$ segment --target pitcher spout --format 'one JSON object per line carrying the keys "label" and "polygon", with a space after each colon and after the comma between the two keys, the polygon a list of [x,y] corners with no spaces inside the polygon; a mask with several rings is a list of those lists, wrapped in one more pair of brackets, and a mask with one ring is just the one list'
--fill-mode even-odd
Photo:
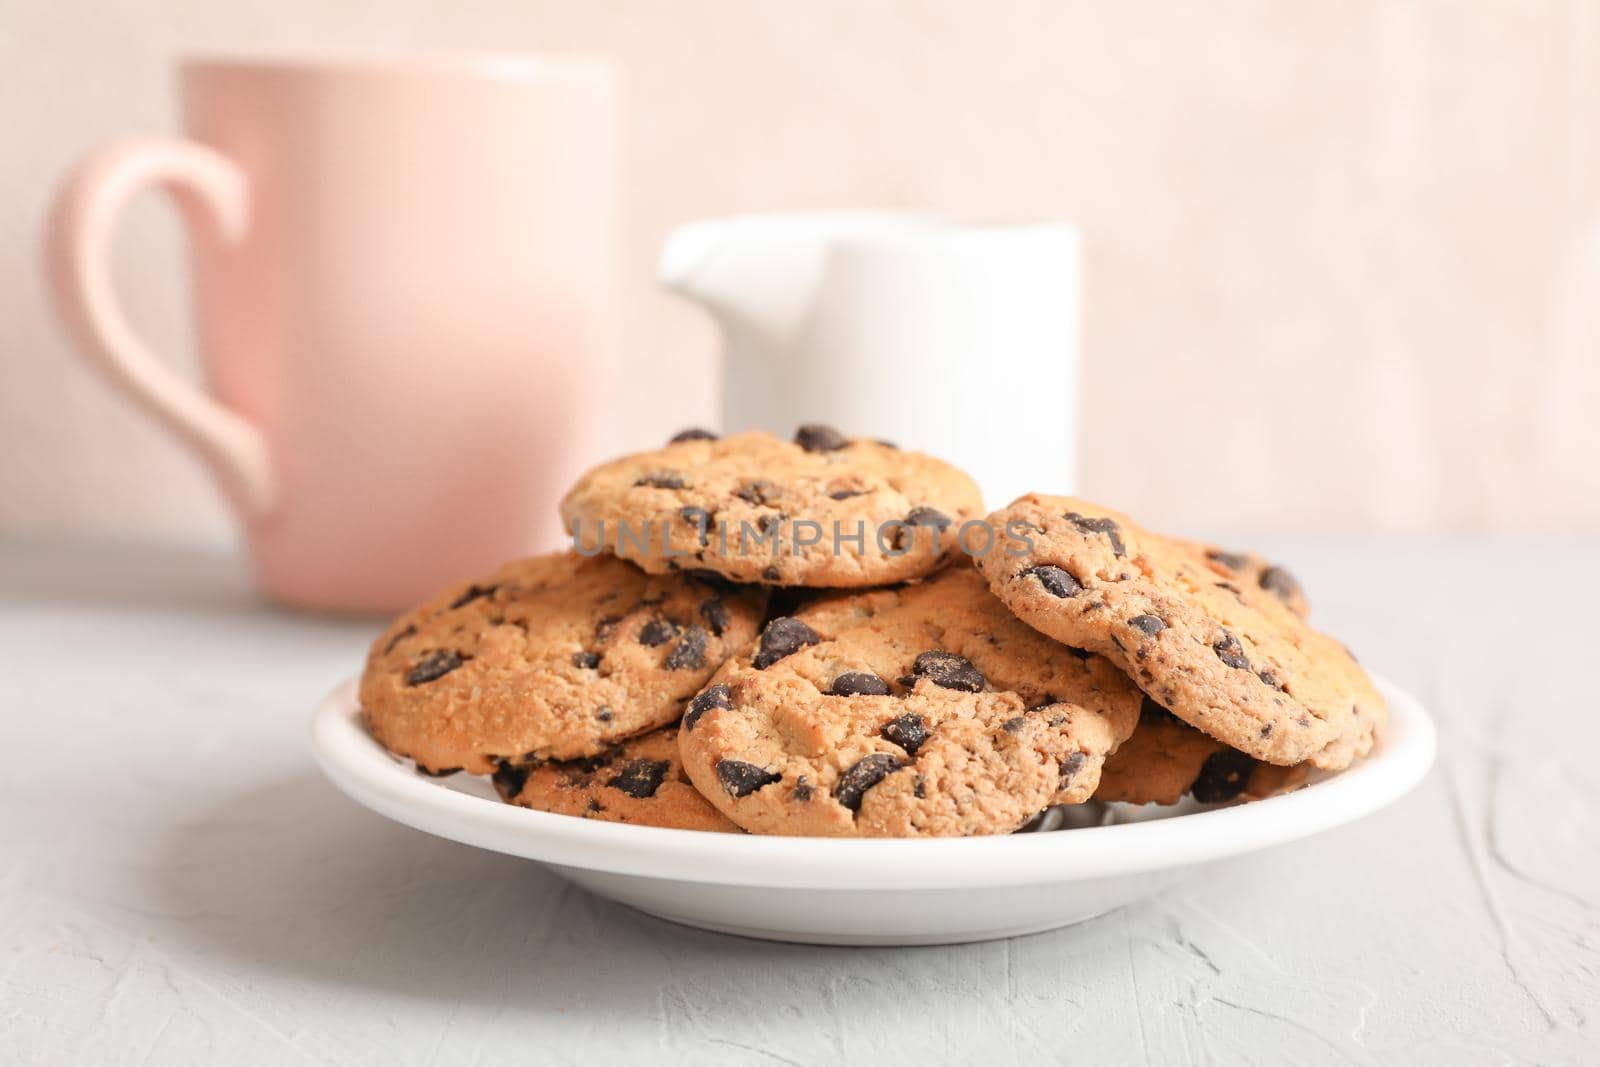
{"label": "pitcher spout", "polygon": [[696,283],[704,280],[709,266],[723,242],[725,224],[714,220],[686,223],[673,231],[664,244],[657,264],[657,279],[662,286],[675,293],[698,301],[709,302],[714,294],[711,287]]}
{"label": "pitcher spout", "polygon": [[904,216],[863,213],[831,213],[815,215],[753,215],[695,221],[680,226],[668,236],[658,261],[657,276],[662,287],[701,304],[725,327],[767,338],[782,338],[800,325],[808,315],[825,271],[830,246],[840,238],[903,230],[921,224]]}

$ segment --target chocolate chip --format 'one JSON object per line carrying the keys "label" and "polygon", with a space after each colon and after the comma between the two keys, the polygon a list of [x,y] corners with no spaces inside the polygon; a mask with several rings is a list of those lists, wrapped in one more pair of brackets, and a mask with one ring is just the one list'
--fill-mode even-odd
{"label": "chocolate chip", "polygon": [[451,767],[439,769],[431,769],[420,764],[416,764],[415,769],[417,773],[425,777],[440,778],[451,776],[461,771],[462,767]]}
{"label": "chocolate chip", "polygon": [[1262,571],[1259,581],[1261,587],[1277,596],[1287,603],[1299,598],[1302,594],[1300,585],[1292,575],[1281,567],[1271,566]]}
{"label": "chocolate chip", "polygon": [[714,441],[719,439],[719,435],[703,428],[693,427],[681,431],[673,435],[669,440],[669,444],[700,440]]}
{"label": "chocolate chip", "polygon": [[604,722],[608,722],[612,721],[614,714],[612,709],[608,706],[602,706],[596,710],[595,718],[599,721]]}
{"label": "chocolate chip", "polygon": [[704,668],[706,661],[707,631],[699,626],[691,626],[685,631],[683,636],[664,661],[665,668],[671,670]]}
{"label": "chocolate chip", "polygon": [[593,813],[603,813],[606,809],[598,799],[592,797],[588,800],[587,807],[587,811]]}
{"label": "chocolate chip", "polygon": [[813,788],[806,776],[802,775],[797,777],[795,785],[790,794],[791,800],[798,802],[809,802],[813,795]]}
{"label": "chocolate chip", "polygon": [[942,512],[930,507],[922,506],[914,509],[906,515],[903,521],[909,526],[933,526],[942,529],[952,525],[952,520]]}
{"label": "chocolate chip", "polygon": [[458,609],[476,600],[487,597],[492,596],[499,586],[495,585],[480,586],[474,583],[450,604],[450,609]]}
{"label": "chocolate chip", "polygon": [[773,582],[780,580],[781,576],[780,570],[775,566],[768,566],[762,570],[762,577],[764,581]]}
{"label": "chocolate chip", "polygon": [[1190,789],[1191,793],[1197,801],[1204,803],[1219,803],[1236,798],[1245,788],[1255,761],[1245,753],[1225,747],[1208,757]]}
{"label": "chocolate chip", "polygon": [[687,488],[688,484],[683,475],[677,472],[668,470],[660,470],[641,475],[634,483],[636,487],[648,487],[671,490],[677,490]]}
{"label": "chocolate chip", "polygon": [[758,518],[757,527],[764,538],[771,536],[789,516],[783,513],[769,513]]}
{"label": "chocolate chip", "polygon": [[1273,724],[1269,723],[1266,723],[1261,726],[1259,733],[1262,738],[1269,737],[1273,731]]}
{"label": "chocolate chip", "polygon": [[905,765],[904,761],[892,755],[881,753],[875,753],[864,757],[843,772],[833,790],[833,796],[844,806],[854,812],[858,812],[865,792],[879,783],[887,776]]}
{"label": "chocolate chip", "polygon": [[719,597],[712,597],[702,601],[699,607],[699,613],[713,634],[721,637],[731,624],[731,616],[723,600]]}
{"label": "chocolate chip", "polygon": [[1118,524],[1110,518],[1087,517],[1075,512],[1068,512],[1063,516],[1081,532],[1094,534],[1103,533],[1107,535],[1115,556],[1121,558],[1125,553],[1125,545],[1121,538]]}
{"label": "chocolate chip", "polygon": [[1020,731],[1026,724],[1027,719],[1023,716],[1017,716],[1007,720],[1001,724],[1001,729],[1005,732],[1014,734]]}
{"label": "chocolate chip", "polygon": [[926,721],[923,717],[914,713],[907,713],[889,721],[880,729],[880,735],[887,740],[914,756],[927,739],[929,732]]}
{"label": "chocolate chip", "polygon": [[638,642],[648,647],[657,647],[671,639],[678,633],[678,627],[670,621],[658,618],[649,620],[640,630],[638,636]]}
{"label": "chocolate chip", "polygon": [[781,774],[768,772],[763,768],[741,761],[724,759],[718,761],[715,766],[715,771],[719,780],[728,793],[735,797],[744,797],[757,790],[780,780]]}
{"label": "chocolate chip", "polygon": [[594,669],[598,667],[601,657],[597,652],[579,651],[572,656],[572,661],[575,666],[581,669]]}
{"label": "chocolate chip", "polygon": [[384,648],[384,654],[391,652],[401,640],[413,636],[417,632],[415,624],[409,624],[393,635]]}
{"label": "chocolate chip", "polygon": [[925,783],[925,778],[920,774],[916,776],[913,791],[914,797],[918,799],[926,799]]}
{"label": "chocolate chip", "polygon": [[852,489],[843,489],[833,491],[828,493],[829,498],[836,501],[840,501],[867,494],[868,490]]}
{"label": "chocolate chip", "polygon": [[711,709],[732,709],[730,688],[725,684],[718,684],[709,687],[691,700],[683,720],[683,726],[686,731],[691,731],[703,715]]}
{"label": "chocolate chip", "polygon": [[1207,558],[1222,565],[1231,570],[1241,570],[1248,566],[1249,558],[1244,554],[1230,552],[1218,549],[1210,549],[1205,552]]}
{"label": "chocolate chip", "polygon": [[779,493],[776,486],[771,482],[764,480],[755,480],[733,490],[732,495],[754,506],[762,506],[771,503]]}
{"label": "chocolate chip", "polygon": [[1146,614],[1142,614],[1129,619],[1129,625],[1145,635],[1153,637],[1167,628],[1167,624],[1157,616]]}
{"label": "chocolate chip", "polygon": [[839,450],[849,445],[850,440],[832,427],[819,424],[807,424],[798,428],[794,441],[807,452],[823,452]]}
{"label": "chocolate chip", "polygon": [[951,520],[941,512],[933,508],[919,507],[910,512],[895,529],[891,539],[891,545],[897,552],[906,550],[915,535],[914,531],[917,526],[930,526],[935,528],[935,542],[939,533],[951,525]]}
{"label": "chocolate chip", "polygon": [[1082,768],[1086,761],[1086,757],[1082,751],[1075,751],[1060,762],[1060,782],[1064,784],[1074,777]]}
{"label": "chocolate chip", "polygon": [[532,768],[528,766],[502,761],[497,763],[492,775],[492,781],[498,793],[505,799],[509,799],[520,793]]}
{"label": "chocolate chip", "polygon": [[622,765],[615,776],[606,782],[607,785],[637,799],[646,799],[652,797],[660,786],[669,768],[669,761],[636,758]]}
{"label": "chocolate chip", "polygon": [[834,678],[829,689],[829,695],[842,696],[868,695],[877,696],[889,695],[890,690],[888,683],[878,676],[868,672],[845,672]]}
{"label": "chocolate chip", "polygon": [[458,652],[447,650],[436,650],[428,653],[410,670],[406,677],[406,684],[413,687],[433,681],[459,668],[465,660]]}
{"label": "chocolate chip", "polygon": [[798,651],[803,647],[819,643],[822,639],[811,627],[794,618],[780,617],[769,622],[762,632],[758,649],[752,660],[755,669],[765,669],[774,663]]}
{"label": "chocolate chip", "polygon": [[1272,671],[1264,669],[1258,672],[1258,676],[1263,683],[1274,690],[1283,691],[1285,686]]}
{"label": "chocolate chip", "polygon": [[699,542],[703,546],[708,544],[711,521],[711,513],[704,509],[690,506],[680,509],[678,514],[682,520],[696,528]]}
{"label": "chocolate chip", "polygon": [[1228,631],[1224,630],[1221,637],[1214,643],[1213,648],[1219,659],[1229,667],[1239,669],[1250,670],[1251,666],[1238,639]]}
{"label": "chocolate chip", "polygon": [[913,665],[913,675],[927,678],[937,686],[948,689],[974,693],[982,691],[986,683],[983,675],[972,663],[963,657],[946,651],[934,650],[918,654]]}
{"label": "chocolate chip", "polygon": [[1058,598],[1072,598],[1082,591],[1082,587],[1075,577],[1063,568],[1047,564],[1040,564],[1030,568],[1022,573],[1034,576],[1050,594]]}

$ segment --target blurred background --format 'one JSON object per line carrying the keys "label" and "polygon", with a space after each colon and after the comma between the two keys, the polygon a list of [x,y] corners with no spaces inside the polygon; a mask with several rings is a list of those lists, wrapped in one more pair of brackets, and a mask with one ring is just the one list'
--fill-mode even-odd
{"label": "blurred background", "polygon": [[[1600,4],[1579,2],[1122,4],[881,0],[874,2],[404,0],[217,5],[205,0],[0,0],[0,109],[7,137],[0,168],[0,533],[226,541],[237,534],[207,474],[166,433],[124,404],[73,355],[49,308],[38,266],[40,233],[53,185],[82,152],[112,135],[179,131],[171,59],[188,51],[315,46],[453,48],[611,54],[628,76],[624,362],[629,387],[615,396],[614,446],[644,446],[717,413],[703,386],[717,348],[710,320],[654,286],[654,262],[663,237],[682,220],[737,212],[855,207],[922,210],[988,218],[1071,217],[1085,236],[1081,488],[1148,520],[1195,530],[1581,534],[1600,530]],[[134,207],[116,253],[122,296],[154,347],[197,375],[178,213],[153,195]]]}

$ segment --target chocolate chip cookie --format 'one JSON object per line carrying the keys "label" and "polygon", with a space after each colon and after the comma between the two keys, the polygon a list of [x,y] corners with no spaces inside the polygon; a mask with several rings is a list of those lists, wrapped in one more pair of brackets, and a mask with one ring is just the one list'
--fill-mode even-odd
{"label": "chocolate chip cookie", "polygon": [[367,727],[379,742],[434,774],[456,769],[487,775],[502,761],[594,756],[619,740],[672,722],[732,650],[748,642],[760,624],[767,592],[685,575],[649,575],[614,557],[587,558],[567,551],[511,563],[487,579],[460,585],[395,621],[371,648],[359,690]]}
{"label": "chocolate chip cookie", "polygon": [[678,757],[676,724],[632,738],[591,758],[571,761],[544,761],[527,764],[502,763],[492,776],[496,789],[506,801],[536,810],[599,820],[669,828],[738,833],[738,827],[724,817],[689,782]]}
{"label": "chocolate chip cookie", "polygon": [[1286,766],[1308,761],[1318,768],[1339,770],[1369,750],[1385,719],[1385,704],[1368,677],[1342,644],[1312,628],[1303,618],[1304,602],[1297,585],[1280,567],[1238,568],[1197,544],[1148,532],[1120,514],[1077,499],[1028,495],[988,517],[999,541],[978,563],[995,594],[1024,621],[1056,639],[1102,653],[1118,664],[1157,702],[1197,729],[1259,760]]}
{"label": "chocolate chip cookie", "polygon": [[956,564],[923,581],[894,588],[828,596],[767,624],[758,639],[736,654],[689,704],[680,729],[680,750],[691,781],[732,821],[753,832],[798,835],[916,836],[1008,833],[1051,803],[1079,803],[1093,795],[1104,758],[1135,729],[1140,693],[1109,661],[1048,639],[1012,617],[969,564]]}
{"label": "chocolate chip cookie", "polygon": [[1173,805],[1187,793],[1203,804],[1223,803],[1239,799],[1259,799],[1295,788],[1306,780],[1306,766],[1284,767],[1263,763],[1185,724],[1147,697],[1142,705],[1139,725],[1132,737],[1105,761],[1095,800],[1114,802]]}
{"label": "chocolate chip cookie", "polygon": [[963,524],[982,517],[981,494],[966,473],[931,457],[865,438],[849,438],[826,426],[805,426],[790,443],[757,431],[719,439],[703,431],[685,431],[663,448],[610,462],[586,474],[561,502],[561,515],[580,552],[610,551],[653,573],[705,569],[738,582],[834,588],[868,586],[925,576],[956,550]]}

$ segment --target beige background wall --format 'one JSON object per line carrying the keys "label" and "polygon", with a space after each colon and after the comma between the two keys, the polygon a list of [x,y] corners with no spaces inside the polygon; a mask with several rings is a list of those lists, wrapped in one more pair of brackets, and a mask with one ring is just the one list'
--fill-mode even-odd
{"label": "beige background wall", "polygon": [[[0,0],[0,532],[103,528],[119,534],[222,538],[230,528],[206,479],[173,443],[120,405],[71,358],[44,306],[35,253],[49,185],[82,150],[115,133],[174,129],[169,57],[184,50],[295,46],[415,46],[609,52],[623,59],[631,77],[628,361],[637,387],[618,401],[619,441],[637,445],[713,414],[703,386],[715,339],[699,314],[651,290],[653,253],[674,222],[711,213],[865,205],[1005,216],[1070,215],[1087,233],[1083,487],[1141,514],[1198,529],[1600,532],[1600,4],[1568,2],[1300,3],[744,2],[389,0],[385,3]],[[119,254],[127,301],[152,340],[191,368],[177,226],[170,210],[153,200],[134,211]]]}

